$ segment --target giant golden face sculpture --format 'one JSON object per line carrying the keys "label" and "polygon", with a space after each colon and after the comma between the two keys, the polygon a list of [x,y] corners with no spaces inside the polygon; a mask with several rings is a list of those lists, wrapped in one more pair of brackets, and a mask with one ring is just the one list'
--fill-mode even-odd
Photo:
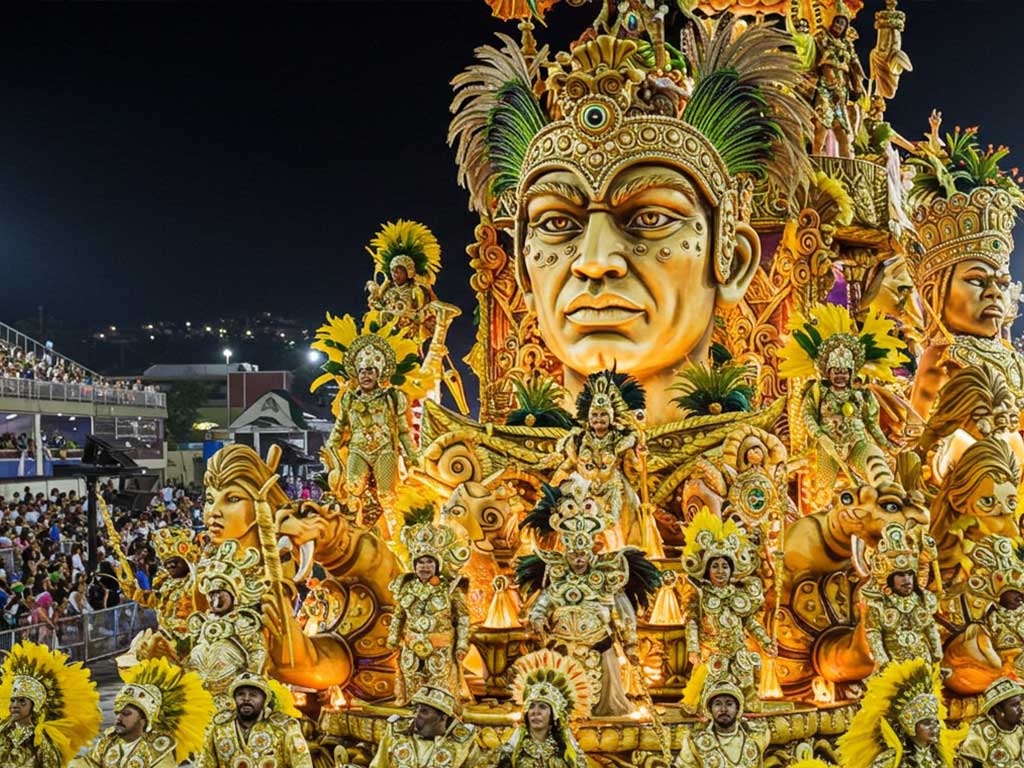
{"label": "giant golden face sculpture", "polygon": [[[568,388],[577,390],[588,373],[616,366],[635,375],[650,393],[660,391],[684,362],[707,355],[716,307],[735,303],[742,297],[756,270],[760,248],[756,232],[740,222],[729,278],[718,280],[712,261],[715,211],[694,182],[678,168],[648,161],[629,166],[613,176],[602,189],[595,189],[574,169],[548,170],[524,186],[525,232],[521,242],[521,276],[527,305],[537,314],[541,334],[553,354],[565,365]],[[663,405],[654,418],[667,416]]]}
{"label": "giant golden face sculpture", "polygon": [[943,323],[951,333],[988,338],[996,337],[1000,332],[1006,314],[1011,282],[1009,271],[980,259],[970,259],[956,263],[951,271],[943,309]]}

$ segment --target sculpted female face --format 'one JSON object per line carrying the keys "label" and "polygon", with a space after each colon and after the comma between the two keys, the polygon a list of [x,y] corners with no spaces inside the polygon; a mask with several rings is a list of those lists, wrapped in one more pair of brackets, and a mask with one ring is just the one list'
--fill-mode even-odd
{"label": "sculpted female face", "polygon": [[684,173],[668,167],[639,164],[621,171],[602,193],[596,193],[574,172],[567,170],[546,172],[530,185],[525,194],[526,230],[522,247],[527,302],[537,313],[541,334],[554,355],[573,371],[587,373],[615,366],[641,379],[681,363],[693,352],[709,342],[718,290],[711,259],[713,215],[702,195]]}
{"label": "sculpted female face", "polygon": [[252,529],[255,521],[254,499],[240,484],[227,484],[223,489],[207,485],[204,509],[204,520],[210,532],[212,542],[216,545],[228,540],[241,538]]}
{"label": "sculpted female face", "polygon": [[1011,282],[1008,272],[998,271],[988,263],[977,259],[971,259],[957,263],[953,269],[943,309],[943,321],[948,330],[953,333],[992,338],[999,334],[1007,308],[1007,299]]}

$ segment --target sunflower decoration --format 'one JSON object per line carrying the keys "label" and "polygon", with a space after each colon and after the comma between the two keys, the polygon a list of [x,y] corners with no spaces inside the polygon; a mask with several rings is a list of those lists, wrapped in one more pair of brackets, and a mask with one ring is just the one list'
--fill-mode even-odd
{"label": "sunflower decoration", "polygon": [[433,286],[441,266],[441,250],[438,241],[430,229],[421,223],[409,220],[400,219],[395,222],[387,222],[372,238],[367,250],[373,258],[377,273],[389,278],[393,267],[400,266],[405,268],[408,275],[424,285]]}
{"label": "sunflower decoration", "polygon": [[895,382],[893,370],[910,361],[904,353],[905,345],[895,334],[895,324],[878,312],[869,312],[859,329],[846,308],[834,304],[823,303],[813,306],[808,317],[795,312],[789,323],[789,337],[780,352],[781,364],[778,372],[782,378],[808,378],[825,377],[829,368],[850,368],[854,377],[860,373],[883,382]]}
{"label": "sunflower decoration", "polygon": [[203,687],[200,677],[194,672],[188,672],[162,658],[148,660],[120,673],[125,684],[115,699],[114,710],[118,711],[130,703],[145,714],[147,731],[153,734],[156,740],[169,739],[174,742],[176,763],[180,763],[202,748],[205,732],[215,711],[213,699]]}
{"label": "sunflower decoration", "polygon": [[61,755],[63,764],[67,764],[79,751],[99,733],[101,722],[98,693],[89,671],[78,662],[71,664],[65,654],[29,641],[24,641],[15,645],[7,655],[0,673],[0,721],[10,716],[10,702],[12,697],[26,698],[33,702],[34,745],[39,746],[47,737]]}
{"label": "sunflower decoration", "polygon": [[332,380],[339,384],[339,393],[332,406],[336,416],[342,392],[356,379],[359,368],[370,365],[378,369],[380,382],[399,388],[412,400],[423,398],[426,389],[420,377],[420,362],[417,343],[398,327],[396,318],[380,326],[370,315],[364,320],[361,331],[352,315],[334,316],[327,312],[326,322],[317,329],[315,339],[310,348],[324,353],[328,357],[321,369],[325,372],[310,385],[310,393]]}
{"label": "sunflower decoration", "polygon": [[838,741],[842,765],[846,768],[869,768],[886,751],[892,751],[891,765],[901,765],[903,756],[915,732],[916,725],[926,719],[938,720],[941,729],[939,742],[935,745],[943,766],[951,766],[958,745],[964,735],[964,731],[952,731],[945,726],[947,714],[943,699],[941,677],[938,668],[921,659],[913,659],[902,663],[890,663],[883,672],[870,680],[859,711],[854,718],[848,730]]}

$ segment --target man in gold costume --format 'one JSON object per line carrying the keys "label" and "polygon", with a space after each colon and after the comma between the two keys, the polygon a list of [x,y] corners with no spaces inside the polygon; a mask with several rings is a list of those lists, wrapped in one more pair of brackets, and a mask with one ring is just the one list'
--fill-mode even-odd
{"label": "man in gold costume", "polygon": [[914,659],[924,659],[930,664],[938,664],[943,657],[943,649],[935,617],[938,606],[937,597],[925,587],[931,562],[935,557],[935,542],[919,528],[910,529],[899,523],[891,523],[883,529],[882,537],[871,559],[872,579],[862,590],[865,612],[864,619],[867,641],[876,666],[876,674],[892,662],[902,662]]}
{"label": "man in gold costume", "polygon": [[892,663],[879,675],[870,680],[860,708],[846,733],[839,738],[840,764],[844,768],[949,768],[953,761],[957,738],[945,725],[946,709],[942,701],[942,687],[938,668],[921,658]]}
{"label": "man in gold costume", "polygon": [[435,236],[425,225],[413,221],[399,220],[393,223],[389,222],[374,236],[369,249],[374,259],[376,273],[385,275],[383,282],[370,281],[367,285],[369,309],[378,314],[382,323],[396,321],[398,329],[408,329],[408,335],[420,345],[432,335],[433,316],[427,307],[434,298],[432,287],[440,267],[440,247]]}
{"label": "man in gold costume", "polygon": [[89,673],[80,663],[70,664],[65,654],[25,640],[15,645],[6,656],[0,675],[0,768],[65,768],[81,747],[93,739],[99,731],[101,718],[98,693]]}
{"label": "man in gold costume", "polygon": [[541,650],[520,658],[516,664],[516,674],[512,688],[513,699],[522,709],[522,723],[516,727],[511,737],[494,750],[485,764],[486,768],[587,768],[588,763],[573,735],[568,722],[570,718],[584,718],[589,714],[590,682],[582,668],[569,658],[549,650]]}
{"label": "man in gold costume", "polygon": [[470,558],[470,548],[457,540],[453,528],[432,525],[433,507],[429,504],[420,510],[413,511],[399,537],[407,549],[412,571],[399,576],[389,585],[396,602],[387,640],[388,648],[401,647],[399,660],[400,680],[397,692],[399,703],[406,704],[423,685],[458,691],[460,683],[459,668],[469,649],[469,617],[466,599],[468,582],[458,571]]}
{"label": "man in gold costume", "polygon": [[197,675],[187,672],[163,659],[151,659],[121,673],[125,684],[114,700],[115,724],[101,735],[85,755],[73,761],[70,768],[175,768],[201,748],[204,732],[213,714],[213,703]]}
{"label": "man in gold costume", "polygon": [[152,589],[146,590],[136,587],[133,593],[125,593],[128,598],[137,602],[144,607],[156,609],[160,633],[166,637],[178,659],[187,657],[190,646],[190,634],[187,620],[195,611],[195,581],[194,568],[199,559],[199,551],[193,540],[192,531],[178,527],[167,527],[155,531],[150,539],[163,568],[153,580]]}
{"label": "man in gold costume", "polygon": [[969,555],[971,565],[966,585],[970,598],[987,602],[987,608],[977,625],[968,626],[964,633],[966,640],[970,641],[976,632],[982,631],[988,636],[979,646],[995,651],[996,657],[987,659],[994,678],[1008,668],[1016,675],[1024,677],[1024,566],[1013,539],[1001,536],[988,536],[975,545]]}
{"label": "man in gold costume", "polygon": [[686,698],[691,707],[703,700],[703,691],[725,681],[740,688],[747,709],[758,708],[758,674],[761,667],[760,655],[747,649],[747,634],[767,653],[774,656],[778,648],[758,619],[765,603],[763,583],[756,573],[759,559],[746,534],[732,521],[724,522],[705,509],[686,527],[683,564],[692,584],[683,612],[686,628],[686,646],[689,660],[694,670]]}
{"label": "man in gold costume", "polygon": [[[791,43],[789,37],[764,25],[752,25],[740,34],[731,18],[709,32],[695,24],[686,31],[683,46],[699,58],[688,102],[684,68],[645,69],[637,40],[599,34],[556,56],[546,74],[540,57],[528,58],[514,44],[478,50],[479,63],[456,78],[449,140],[458,143],[459,181],[470,190],[471,206],[496,225],[514,230],[516,273],[527,307],[536,314],[539,333],[549,351],[562,363],[566,389],[578,395],[589,374],[614,367],[635,377],[647,393],[650,423],[659,424],[682,418],[669,390],[681,365],[708,358],[716,316],[740,301],[758,270],[760,242],[739,202],[742,177],[768,175],[788,192],[810,173],[802,138],[810,133],[811,108],[794,95],[800,75],[795,54],[781,52]],[[721,120],[726,104],[737,109]]]}
{"label": "man in gold costume", "polygon": [[369,768],[433,768],[438,765],[447,768],[473,768],[482,759],[473,726],[462,723],[458,717],[458,706],[455,697],[447,690],[425,686],[413,697],[414,713],[412,718],[390,717],[387,728]]}
{"label": "man in gold costume", "polygon": [[[328,323],[317,330],[317,341],[312,346],[328,355],[325,372],[312,386],[312,391],[330,379],[337,379],[342,388],[335,406],[336,421],[324,450],[328,466],[345,467],[343,488],[331,488],[344,498],[349,509],[357,513],[366,507],[364,498],[371,489],[372,477],[378,504],[387,515],[391,535],[395,534],[400,524],[392,512],[399,480],[399,456],[409,462],[416,462],[417,454],[410,435],[410,415],[408,399],[401,387],[407,381],[406,376],[418,367],[417,344],[395,328],[395,320],[374,333],[367,328],[359,335],[352,317],[336,318],[328,317]],[[347,462],[341,459],[347,450]]]}
{"label": "man in gold costume", "polygon": [[252,673],[241,673],[230,686],[229,693],[234,702],[234,709],[218,712],[207,732],[200,768],[234,768],[241,765],[257,766],[261,768],[312,768],[310,752],[302,733],[290,695],[284,687]]}
{"label": "man in gold costume", "polygon": [[1007,768],[1024,765],[1024,687],[1017,681],[1004,677],[994,682],[985,692],[981,715],[971,722],[966,739],[961,743],[955,764],[956,768]]}
{"label": "man in gold costume", "polygon": [[803,395],[803,424],[807,432],[807,441],[815,453],[818,488],[832,492],[841,470],[851,481],[893,479],[885,451],[893,446],[879,427],[879,402],[867,386],[859,386],[858,377],[863,376],[893,381],[892,369],[905,359],[901,354],[902,342],[895,336],[893,323],[870,312],[859,330],[845,307],[831,304],[818,304],[812,308],[807,319],[796,312],[790,322],[790,337],[781,353],[780,376],[791,378],[816,377]]}
{"label": "man in gold costume", "polygon": [[245,576],[259,560],[259,553],[252,548],[239,555],[237,541],[226,541],[200,562],[197,578],[198,589],[210,605],[205,613],[194,613],[188,620],[193,645],[185,666],[199,674],[205,687],[214,697],[218,710],[229,709],[232,705],[228,690],[234,679],[242,672],[262,673],[267,657],[262,618],[258,604],[266,589],[266,582]]}
{"label": "man in gold costume", "polygon": [[709,722],[690,731],[685,732],[680,750],[672,764],[672,768],[760,768],[771,737],[768,728],[754,721],[743,721],[744,695],[740,688],[725,680],[720,680],[707,687],[702,698],[702,711],[709,718]]}
{"label": "man in gold costume", "polygon": [[647,606],[650,597],[660,585],[660,572],[638,548],[598,553],[598,538],[604,525],[597,503],[591,498],[562,505],[565,483],[559,489],[543,488],[547,503],[538,506],[523,523],[543,534],[558,532],[561,551],[536,548],[535,554],[518,560],[516,577],[524,596],[540,592],[527,615],[531,629],[548,647],[572,658],[587,672],[592,684],[593,714],[598,715],[624,715],[633,709],[625,695],[616,644],[631,664],[638,665],[636,609]]}
{"label": "man in gold costume", "polygon": [[839,157],[854,158],[852,143],[858,128],[854,104],[864,92],[865,75],[849,32],[852,17],[842,0],[837,0],[835,12],[830,25],[814,37],[816,53],[815,67],[816,83],[814,98],[815,119],[813,149],[814,154],[824,154],[827,133],[831,130],[837,141]]}

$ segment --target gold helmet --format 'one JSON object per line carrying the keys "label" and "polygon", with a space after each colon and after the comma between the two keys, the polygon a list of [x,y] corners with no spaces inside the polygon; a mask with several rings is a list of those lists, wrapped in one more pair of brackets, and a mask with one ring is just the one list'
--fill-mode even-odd
{"label": "gold helmet", "polygon": [[434,560],[437,565],[438,573],[445,571],[455,573],[469,561],[471,553],[470,548],[458,539],[453,529],[449,527],[436,526],[430,523],[418,523],[404,526],[400,532],[400,539],[408,550],[410,564],[423,557],[428,557]]}
{"label": "gold helmet", "polygon": [[17,697],[28,699],[33,703],[34,744],[39,745],[44,735],[49,738],[67,764],[81,748],[99,733],[101,722],[99,697],[89,671],[79,663],[71,663],[65,654],[27,640],[14,645],[6,657],[0,675],[0,722],[10,715],[10,699]]}
{"label": "gold helmet", "polygon": [[120,673],[125,684],[115,699],[114,709],[117,713],[129,704],[138,708],[146,716],[146,731],[154,734],[155,746],[159,749],[164,740],[167,748],[174,746],[176,761],[180,763],[202,747],[205,731],[215,711],[214,703],[211,696],[203,687],[199,676],[193,672],[188,672],[162,658],[148,660]]}
{"label": "gold helmet", "polygon": [[725,679],[721,679],[705,685],[701,698],[701,712],[710,714],[710,703],[716,696],[727,695],[735,699],[738,707],[737,718],[742,717],[745,706],[745,698],[741,689],[733,683]]}
{"label": "gold helmet", "polygon": [[239,553],[240,546],[238,540],[228,540],[219,545],[206,557],[199,562],[197,569],[197,587],[205,597],[215,590],[224,590],[233,595],[236,605],[252,605],[259,602],[267,588],[267,581],[263,578],[254,578],[252,574],[260,561],[259,551],[250,547]]}
{"label": "gold helmet", "polygon": [[199,549],[194,540],[192,530],[180,527],[167,527],[156,530],[151,538],[157,557],[163,563],[170,559],[176,557],[180,558],[190,565],[194,565],[199,559]]}
{"label": "gold helmet", "polygon": [[574,660],[552,650],[544,649],[521,657],[516,663],[512,691],[514,701],[525,711],[532,703],[541,702],[551,707],[553,719],[564,726],[570,719],[582,719],[590,715],[591,685],[585,670]]}
{"label": "gold helmet", "polygon": [[997,603],[1004,592],[1013,591],[1024,593],[1024,564],[1016,552],[1013,540],[1006,537],[990,535],[975,544],[969,555],[972,565],[968,582],[968,591]]}
{"label": "gold helmet", "polygon": [[433,686],[426,685],[419,688],[409,702],[414,705],[423,704],[441,712],[450,717],[459,717],[461,708],[455,696],[447,690]]}
{"label": "gold helmet", "polygon": [[725,558],[731,563],[733,579],[742,579],[754,572],[758,564],[757,554],[746,533],[732,520],[723,521],[705,506],[684,529],[685,546],[683,550],[682,562],[684,569],[691,578],[697,580],[705,580],[709,563],[716,558]]}
{"label": "gold helmet", "polygon": [[265,698],[264,710],[268,713],[273,712],[281,712],[291,717],[300,717],[301,713],[296,709],[293,697],[290,690],[279,682],[261,675],[250,672],[243,672],[235,678],[229,688],[229,695],[233,698],[236,691],[241,688],[248,687],[256,689],[262,692]]}
{"label": "gold helmet", "polygon": [[921,527],[908,528],[904,523],[890,523],[883,528],[881,539],[869,559],[872,575],[879,590],[887,591],[889,577],[895,573],[912,571],[917,579],[918,586],[924,587],[928,577],[927,567],[937,555],[934,539]]}
{"label": "gold helmet", "polygon": [[1024,688],[1018,680],[1006,677],[1004,677],[995,681],[985,690],[981,712],[986,714],[995,706],[1014,697],[1024,697]]}

